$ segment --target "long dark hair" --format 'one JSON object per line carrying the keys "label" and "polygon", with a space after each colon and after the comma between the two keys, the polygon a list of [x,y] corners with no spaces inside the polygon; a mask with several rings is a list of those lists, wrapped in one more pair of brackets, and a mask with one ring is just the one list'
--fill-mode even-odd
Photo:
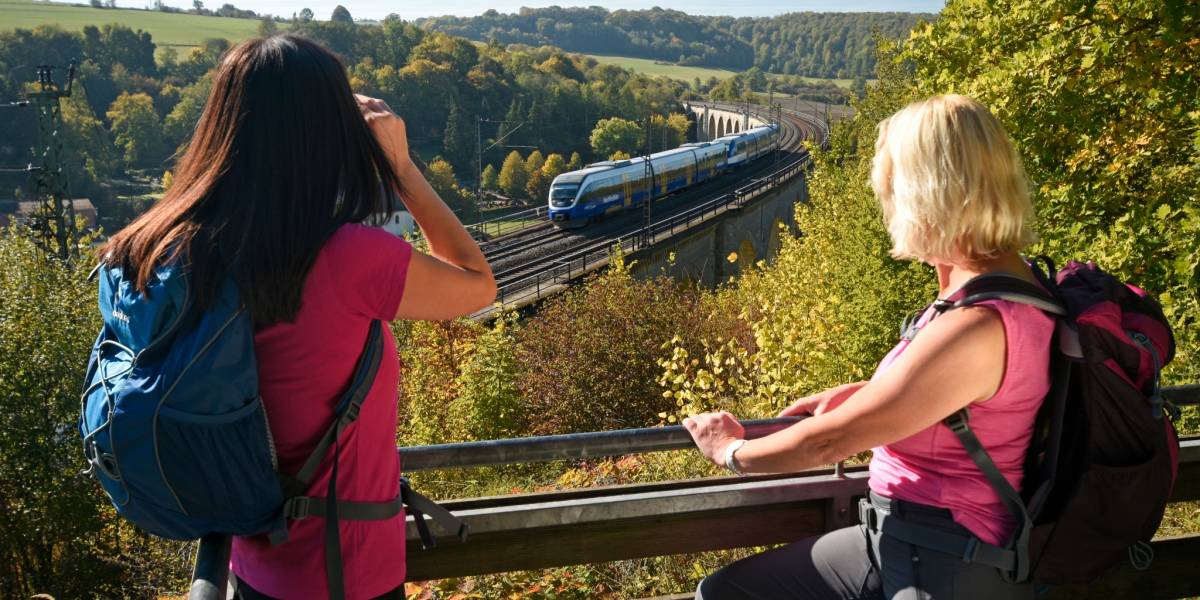
{"label": "long dark hair", "polygon": [[136,275],[136,287],[145,294],[156,267],[173,260],[187,261],[197,304],[202,309],[212,301],[226,277],[232,277],[257,326],[293,320],[300,306],[305,280],[322,246],[341,225],[393,212],[393,190],[399,190],[397,176],[357,108],[343,65],[334,54],[314,42],[290,34],[247,41],[229,50],[218,67],[206,106],[165,197],[110,240],[101,253],[105,263]]}

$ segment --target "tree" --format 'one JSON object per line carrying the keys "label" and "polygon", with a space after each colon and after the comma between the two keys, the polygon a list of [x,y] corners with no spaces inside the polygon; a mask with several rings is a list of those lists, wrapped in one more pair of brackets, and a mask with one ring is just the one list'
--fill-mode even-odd
{"label": "tree", "polygon": [[513,150],[506,158],[501,168],[499,176],[499,187],[508,196],[514,198],[523,197],[525,193],[525,187],[528,177],[525,167],[525,162],[518,151]]}
{"label": "tree", "polygon": [[428,164],[425,172],[425,176],[431,186],[448,206],[462,217],[471,217],[475,215],[475,205],[470,194],[458,184],[453,167],[449,162],[439,157]]}
{"label": "tree", "polygon": [[561,154],[553,153],[547,157],[538,170],[532,172],[525,188],[531,197],[537,200],[548,198],[549,189],[555,177],[566,171],[566,163]]}
{"label": "tree", "polygon": [[457,184],[454,171],[452,165],[443,159],[437,158],[428,164],[425,175],[432,188],[448,203],[454,198]]}
{"label": "tree", "polygon": [[525,190],[527,196],[537,202],[548,202],[548,193],[552,178],[548,177],[544,171],[539,169],[530,173],[526,183]]}
{"label": "tree", "polygon": [[767,78],[763,71],[757,67],[753,67],[745,73],[746,84],[751,91],[758,92],[765,91],[768,84]]}
{"label": "tree", "polygon": [[204,14],[204,4],[202,0],[193,0],[192,3],[193,9],[196,14]]}
{"label": "tree", "polygon": [[540,171],[545,161],[543,154],[538,150],[533,150],[526,159],[524,164],[525,170],[528,176],[532,176],[536,172]]}
{"label": "tree", "polygon": [[124,92],[115,100],[106,114],[111,123],[117,146],[123,150],[125,162],[130,167],[143,165],[163,158],[164,150],[162,125],[154,108],[153,101],[150,96],[144,93],[131,94]]}
{"label": "tree", "polygon": [[572,171],[581,169],[583,165],[581,156],[579,152],[573,152],[569,161],[566,166],[566,171]]}
{"label": "tree", "polygon": [[[1183,384],[1200,378],[1200,300],[1195,283],[1200,279],[1200,197],[1200,141],[1196,98],[1200,97],[1200,56],[1194,12],[1150,0],[1118,0],[1102,11],[1084,0],[1066,0],[1050,4],[1018,4],[1020,10],[979,0],[950,3],[935,22],[918,26],[896,62],[912,67],[918,95],[953,92],[971,95],[989,107],[1011,133],[1031,181],[1041,242],[1035,253],[1045,253],[1060,262],[1083,257],[1094,258],[1107,270],[1155,294],[1174,328],[1177,345],[1175,359],[1165,373]],[[869,98],[879,83],[866,87]]]}
{"label": "tree", "polygon": [[164,119],[163,124],[164,140],[171,152],[179,149],[188,142],[201,115],[211,87],[211,77],[205,76],[195,83],[183,89],[180,93],[178,101]]}
{"label": "tree", "polygon": [[568,170],[567,165],[561,154],[555,153],[551,153],[546,159],[541,168],[541,169],[548,177],[552,179]]}
{"label": "tree", "polygon": [[460,169],[473,163],[473,137],[463,112],[459,107],[458,103],[454,103],[451,107],[446,123],[443,136],[443,148],[444,156],[453,164]]}
{"label": "tree", "polygon": [[348,9],[341,5],[337,5],[333,10],[330,20],[336,23],[353,24],[354,21]]}
{"label": "tree", "polygon": [[278,28],[273,18],[264,15],[260,20],[258,27],[258,35],[261,37],[269,37],[274,35],[278,32]]}
{"label": "tree", "polygon": [[314,18],[314,14],[312,10],[308,8],[302,8],[299,14],[299,18],[300,22],[304,23],[311,22]]}
{"label": "tree", "polygon": [[635,122],[617,117],[600,120],[591,133],[590,140],[591,145],[596,155],[604,157],[609,157],[620,151],[629,156],[636,152],[642,135],[641,127]]}
{"label": "tree", "polygon": [[518,99],[514,98],[511,102],[505,116],[504,123],[502,123],[498,129],[496,139],[504,139],[506,144],[514,144],[517,140],[512,136],[505,137],[522,123],[523,113],[521,104]]}
{"label": "tree", "polygon": [[493,191],[499,189],[498,174],[496,168],[490,163],[482,170],[481,181],[481,187],[485,190],[489,190]]}
{"label": "tree", "polygon": [[[678,147],[687,142],[687,134],[690,124],[686,116],[678,113],[673,113],[669,116],[655,115],[651,118],[651,125],[650,132],[651,138],[649,147],[654,151],[659,151]],[[642,143],[644,146],[646,140],[642,137]]]}

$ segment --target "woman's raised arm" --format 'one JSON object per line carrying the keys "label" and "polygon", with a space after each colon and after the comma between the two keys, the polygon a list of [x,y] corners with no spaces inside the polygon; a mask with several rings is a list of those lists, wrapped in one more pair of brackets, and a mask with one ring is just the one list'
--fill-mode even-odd
{"label": "woman's raised arm", "polygon": [[490,266],[477,244],[454,214],[439,197],[409,157],[405,124],[383,101],[356,95],[364,116],[389,159],[402,187],[401,198],[429,245],[430,255],[414,252],[408,269],[404,295],[400,301],[396,319],[442,320],[467,315],[486,306],[495,299],[496,285]]}

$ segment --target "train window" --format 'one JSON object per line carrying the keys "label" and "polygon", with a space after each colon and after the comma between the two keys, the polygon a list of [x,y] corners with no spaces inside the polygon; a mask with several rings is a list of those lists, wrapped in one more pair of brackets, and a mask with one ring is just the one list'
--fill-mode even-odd
{"label": "train window", "polygon": [[579,185],[562,185],[553,187],[550,192],[550,201],[552,206],[561,207],[569,206],[574,200],[579,189]]}

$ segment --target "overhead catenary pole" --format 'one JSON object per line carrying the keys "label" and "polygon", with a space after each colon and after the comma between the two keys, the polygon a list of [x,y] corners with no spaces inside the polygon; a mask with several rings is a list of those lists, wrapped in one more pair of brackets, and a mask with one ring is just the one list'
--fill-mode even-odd
{"label": "overhead catenary pole", "polygon": [[644,123],[646,143],[644,157],[643,155],[645,177],[647,184],[647,196],[643,205],[643,248],[651,245],[652,241],[651,236],[652,204],[654,196],[654,173],[650,158],[650,150],[652,130],[651,127],[651,117],[647,116]]}
{"label": "overhead catenary pole", "polygon": [[483,170],[482,161],[482,148],[481,127],[483,119],[483,115],[477,115],[476,132],[477,177],[476,181],[477,183],[476,187],[477,207],[482,204],[483,196],[483,187],[482,174]]}
{"label": "overhead catenary pole", "polygon": [[75,73],[75,64],[72,60],[67,70],[67,79],[64,85],[55,84],[52,71],[57,68],[49,65],[37,65],[37,75],[39,90],[27,94],[29,101],[12,103],[12,107],[27,107],[31,105],[37,110],[41,167],[30,166],[27,170],[36,174],[35,178],[42,202],[33,216],[31,226],[42,235],[45,242],[53,244],[55,253],[61,260],[69,260],[75,253],[76,227],[76,217],[63,164],[63,154],[61,108],[61,99],[70,97]]}

